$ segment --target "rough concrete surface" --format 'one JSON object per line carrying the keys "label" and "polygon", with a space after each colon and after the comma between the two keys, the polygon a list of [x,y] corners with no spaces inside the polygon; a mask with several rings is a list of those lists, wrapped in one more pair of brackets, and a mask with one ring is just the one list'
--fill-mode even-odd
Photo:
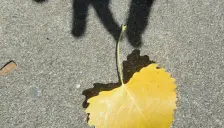
{"label": "rough concrete surface", "polygon": [[[14,60],[17,64],[17,69],[6,76],[0,76],[0,128],[88,128],[86,121],[86,115],[82,106],[84,99],[82,91],[93,86],[93,83],[106,83],[117,82],[117,76],[115,58],[115,41],[103,26],[92,7],[88,11],[87,28],[85,34],[80,38],[75,38],[71,35],[72,21],[72,0],[50,0],[44,3],[38,4],[31,0],[2,0],[0,3],[0,66],[2,66],[10,60]],[[142,36],[143,40],[143,44],[140,49],[142,55],[147,55],[162,67],[166,68],[176,80],[178,97],[178,107],[175,113],[175,119],[172,127],[177,128],[220,128],[224,127],[224,19],[224,0],[156,0],[151,10],[147,27]],[[129,10],[130,0],[112,0],[110,6],[117,23],[122,24],[126,21]],[[123,61],[132,52],[133,48],[125,37],[121,45],[121,54]]]}

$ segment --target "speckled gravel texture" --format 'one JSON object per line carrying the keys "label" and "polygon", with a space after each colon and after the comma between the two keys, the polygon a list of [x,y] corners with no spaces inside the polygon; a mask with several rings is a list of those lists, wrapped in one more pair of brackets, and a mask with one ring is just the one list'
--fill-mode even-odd
{"label": "speckled gravel texture", "polygon": [[[89,8],[86,33],[80,38],[75,38],[71,35],[72,21],[72,0],[50,0],[46,3],[38,4],[31,0],[1,0],[0,5],[0,67],[10,60],[14,60],[18,65],[17,69],[6,76],[0,76],[0,128],[88,128],[86,121],[86,115],[82,107],[82,103],[85,99],[82,94],[82,90],[93,87],[93,83],[106,83],[117,82],[117,77],[115,57],[115,41],[103,26],[92,7]],[[176,80],[178,97],[178,107],[175,113],[175,119],[172,128],[220,128],[224,127],[224,17],[224,0],[158,0],[154,2],[150,15],[148,25],[142,36],[143,40],[143,44],[140,49],[142,55],[147,55],[161,66],[167,69]],[[129,12],[130,0],[112,0],[110,6],[117,23],[121,24],[125,23]],[[125,60],[127,55],[131,53],[134,48],[128,43],[127,38],[124,38],[121,47],[121,54],[122,60]]]}

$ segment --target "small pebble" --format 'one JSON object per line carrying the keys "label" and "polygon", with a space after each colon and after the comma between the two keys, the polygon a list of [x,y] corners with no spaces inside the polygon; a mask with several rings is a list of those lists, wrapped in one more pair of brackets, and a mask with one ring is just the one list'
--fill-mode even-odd
{"label": "small pebble", "polygon": [[37,98],[41,96],[41,90],[37,87],[31,87],[30,89],[30,93],[32,97],[33,98]]}
{"label": "small pebble", "polygon": [[81,85],[80,84],[76,84],[76,88],[80,88]]}

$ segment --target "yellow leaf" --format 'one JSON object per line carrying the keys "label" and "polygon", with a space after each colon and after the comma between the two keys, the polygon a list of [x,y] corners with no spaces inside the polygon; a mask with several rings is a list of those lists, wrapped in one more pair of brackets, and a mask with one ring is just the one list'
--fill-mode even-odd
{"label": "yellow leaf", "polygon": [[96,96],[91,98],[87,101],[89,105],[86,111],[89,115],[89,125],[94,126],[97,128],[169,128],[172,122],[174,109],[176,108],[176,95],[175,90],[176,86],[174,83],[174,79],[170,77],[170,74],[166,72],[164,68],[158,69],[156,64],[150,64],[150,65],[140,70],[140,72],[135,73],[127,84],[122,84],[121,86],[110,91],[105,91],[101,92]]}
{"label": "yellow leaf", "polygon": [[135,73],[128,83],[124,84],[123,77],[122,68],[120,64],[119,49],[119,45],[121,37],[124,33],[126,26],[122,26],[122,30],[117,44],[117,65],[118,69],[119,77],[121,84],[118,88],[113,89],[109,91],[103,91],[94,97],[90,96],[95,93],[89,94],[84,93],[86,95],[88,106],[86,109],[86,113],[89,113],[89,119],[88,121],[89,125],[94,126],[97,128],[169,128],[173,120],[173,114],[176,107],[176,95],[175,90],[176,86],[174,83],[174,78],[171,78],[169,73],[168,73],[162,68],[157,68],[157,64],[151,64],[146,67],[142,68],[140,71]]}

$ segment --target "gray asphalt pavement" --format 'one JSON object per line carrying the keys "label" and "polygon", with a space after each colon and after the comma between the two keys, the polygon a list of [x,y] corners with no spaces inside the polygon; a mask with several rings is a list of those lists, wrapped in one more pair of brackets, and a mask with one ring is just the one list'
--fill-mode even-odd
{"label": "gray asphalt pavement", "polygon": [[[103,26],[93,8],[89,8],[87,23],[87,28],[85,34],[79,38],[75,38],[71,35],[72,21],[72,0],[50,0],[46,3],[38,4],[31,0],[2,0],[0,3],[0,66],[2,66],[10,60],[14,60],[17,64],[17,69],[6,76],[0,76],[0,128],[88,128],[86,117],[82,104],[85,98],[82,94],[82,91],[93,86],[94,83],[106,83],[117,82],[117,77],[115,57],[115,41],[111,35]],[[177,105],[178,107],[175,113],[175,119],[172,126],[174,128],[224,128],[224,14],[224,0],[156,0],[151,10],[147,27],[142,36],[143,43],[140,49],[142,55],[147,55],[153,60],[166,69],[176,79],[178,99]],[[129,13],[130,0],[112,0],[110,6],[115,19],[119,25],[125,24]],[[127,55],[131,53],[134,48],[130,44],[126,37],[121,44],[121,54],[122,60],[126,60]]]}

